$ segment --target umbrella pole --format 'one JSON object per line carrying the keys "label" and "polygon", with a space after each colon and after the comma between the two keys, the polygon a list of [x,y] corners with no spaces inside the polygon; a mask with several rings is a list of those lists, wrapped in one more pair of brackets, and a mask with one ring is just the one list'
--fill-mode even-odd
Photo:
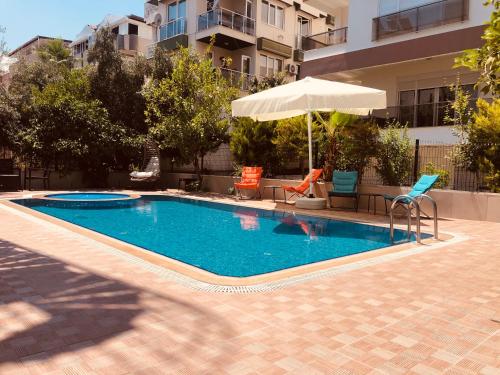
{"label": "umbrella pole", "polygon": [[310,185],[309,190],[309,198],[313,198],[314,197],[313,190],[312,171],[313,167],[313,160],[312,139],[312,116],[311,111],[308,111],[307,115],[308,125],[308,129],[309,157],[309,181]]}

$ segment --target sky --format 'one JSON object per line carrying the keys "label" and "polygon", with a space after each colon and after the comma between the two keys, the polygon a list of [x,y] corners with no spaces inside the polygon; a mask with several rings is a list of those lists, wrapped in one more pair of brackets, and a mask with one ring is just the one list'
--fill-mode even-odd
{"label": "sky", "polygon": [[0,37],[6,40],[8,49],[12,50],[37,35],[62,38],[71,40],[88,24],[98,24],[107,14],[122,15],[135,14],[143,17],[144,9],[144,0],[0,0],[0,26],[6,28],[6,33]]}

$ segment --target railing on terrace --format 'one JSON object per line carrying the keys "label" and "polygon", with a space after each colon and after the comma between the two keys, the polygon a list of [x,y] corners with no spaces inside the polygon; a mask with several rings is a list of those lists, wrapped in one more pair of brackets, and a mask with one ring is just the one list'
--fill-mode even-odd
{"label": "railing on terrace", "polygon": [[223,8],[217,8],[198,16],[198,31],[202,31],[217,26],[222,26],[244,33],[248,35],[255,36],[255,19],[253,19],[233,11]]}
{"label": "railing on terrace", "polygon": [[341,28],[313,35],[307,36],[302,36],[299,44],[302,50],[307,51],[321,48],[332,45],[342,44],[347,42],[347,35],[348,27]]}
{"label": "railing on terrace", "polygon": [[377,40],[390,37],[401,34],[416,32],[425,29],[451,23],[464,21],[468,19],[469,7],[469,0],[443,0],[389,14],[373,19],[373,40]]}
{"label": "railing on terrace", "polygon": [[160,26],[160,37],[159,41],[166,40],[177,36],[186,34],[187,28],[187,19],[182,17],[168,22],[167,24]]}
{"label": "railing on terrace", "polygon": [[[448,101],[435,103],[401,106],[395,106],[373,111],[372,116],[382,127],[387,121],[396,120],[402,124],[407,124],[408,127],[425,127],[449,125],[445,120],[446,116],[453,117],[454,113],[451,107],[452,102]],[[471,99],[468,106],[473,110],[475,107],[476,99]]]}
{"label": "railing on terrace", "polygon": [[228,80],[233,87],[236,87],[243,91],[248,91],[250,88],[251,82],[254,76],[250,74],[244,73],[240,71],[220,67],[221,75]]}

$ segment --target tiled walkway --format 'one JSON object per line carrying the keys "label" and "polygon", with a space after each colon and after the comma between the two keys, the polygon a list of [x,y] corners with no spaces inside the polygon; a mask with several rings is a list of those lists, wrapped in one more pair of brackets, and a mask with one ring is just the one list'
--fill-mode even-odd
{"label": "tiled walkway", "polygon": [[61,228],[26,219],[0,208],[0,375],[51,374],[306,374],[500,374],[500,224],[459,221],[440,221],[441,229],[469,236],[467,241],[382,264],[368,267],[332,277],[314,280],[265,294],[219,294],[196,291],[171,282],[104,250],[103,245]]}

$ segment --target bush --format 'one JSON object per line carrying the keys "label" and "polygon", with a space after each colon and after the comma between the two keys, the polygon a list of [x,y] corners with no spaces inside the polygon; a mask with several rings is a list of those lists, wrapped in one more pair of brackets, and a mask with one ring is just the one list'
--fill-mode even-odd
{"label": "bush", "polygon": [[320,117],[318,118],[322,124],[323,135],[320,144],[320,152],[325,163],[324,170],[325,179],[332,179],[333,170],[358,171],[360,180],[366,166],[368,165],[371,158],[376,156],[378,149],[379,128],[373,123],[362,120],[356,116],[339,113],[331,113],[327,122]]}
{"label": "bush", "polygon": [[[308,131],[307,116],[300,116],[292,118],[278,121],[274,134],[274,138],[273,142],[276,148],[277,155],[281,163],[285,164],[292,161],[298,161],[302,175],[304,175],[304,169],[307,164],[309,147],[308,144]],[[317,123],[313,121],[313,141],[317,139],[319,130]]]}
{"label": "bush", "polygon": [[241,165],[250,166],[263,166],[267,174],[273,174],[278,168],[279,164],[275,145],[273,143],[274,132],[276,128],[276,122],[258,122],[254,121],[249,118],[238,118],[233,121],[230,143],[231,152],[236,163]]}
{"label": "bush", "polygon": [[472,120],[464,129],[466,135],[465,142],[459,145],[459,152],[458,159],[460,163],[469,169],[474,172],[481,172],[485,174],[485,180],[487,185],[492,192],[500,192],[500,99],[496,99],[490,104],[485,101],[480,99],[477,103],[478,112],[474,114]]}
{"label": "bush", "polygon": [[376,158],[377,161],[376,170],[386,185],[401,185],[407,183],[410,173],[412,162],[412,145],[407,133],[407,128],[402,126],[398,123],[392,123],[381,133],[379,149]]}
{"label": "bush", "polygon": [[439,175],[439,178],[435,184],[435,187],[439,189],[443,189],[447,187],[449,183],[450,176],[448,171],[444,169],[437,167],[434,163],[430,162],[429,161],[419,173],[419,177],[425,174],[426,175]]}

